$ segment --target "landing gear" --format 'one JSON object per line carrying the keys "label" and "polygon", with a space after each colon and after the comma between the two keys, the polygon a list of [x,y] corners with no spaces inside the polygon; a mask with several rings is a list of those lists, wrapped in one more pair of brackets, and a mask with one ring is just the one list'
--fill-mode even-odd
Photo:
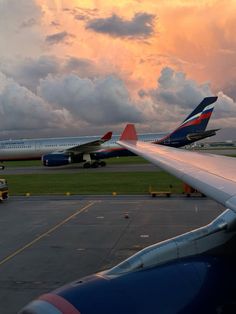
{"label": "landing gear", "polygon": [[83,168],[90,168],[91,167],[91,163],[89,162],[85,162],[83,166]]}
{"label": "landing gear", "polygon": [[100,164],[96,161],[92,163],[91,166],[93,168],[97,168],[99,165]]}
{"label": "landing gear", "polygon": [[106,166],[106,162],[105,161],[101,161],[100,163],[99,161],[99,164],[101,167],[105,167]]}

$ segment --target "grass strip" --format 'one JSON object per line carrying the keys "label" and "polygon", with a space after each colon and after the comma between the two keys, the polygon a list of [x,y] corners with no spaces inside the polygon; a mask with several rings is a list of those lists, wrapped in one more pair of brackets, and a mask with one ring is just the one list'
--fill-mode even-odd
{"label": "grass strip", "polygon": [[[133,164],[148,163],[148,161],[147,161],[141,157],[137,156],[131,156],[133,157],[128,156],[130,157],[122,157],[110,158],[103,160],[108,164]],[[8,168],[9,167],[35,167],[42,166],[42,164],[41,160],[33,160],[29,161],[7,161],[3,163],[4,166]],[[78,167],[82,166],[82,164],[78,164]]]}
{"label": "grass strip", "polygon": [[86,195],[91,194],[98,195],[104,194],[108,195],[114,192],[118,194],[147,194],[151,185],[153,190],[164,191],[168,190],[170,183],[173,187],[173,193],[181,193],[183,189],[181,181],[165,172],[157,172],[132,172],[110,173],[93,173],[59,174],[36,174],[14,175],[3,175],[8,181],[10,195],[24,195],[29,192],[32,195],[63,194],[67,194],[65,193]]}
{"label": "grass strip", "polygon": [[[148,161],[147,161],[141,157],[137,156],[130,156],[126,157],[122,157],[110,158],[104,160],[108,165],[119,164],[117,165],[130,164],[141,164],[148,163]],[[8,168],[9,167],[35,167],[42,166],[43,168],[41,160],[33,160],[31,161],[7,161],[3,163],[4,166]],[[228,156],[235,157],[236,157],[236,154],[232,154]],[[82,164],[78,164],[78,167],[82,167]]]}

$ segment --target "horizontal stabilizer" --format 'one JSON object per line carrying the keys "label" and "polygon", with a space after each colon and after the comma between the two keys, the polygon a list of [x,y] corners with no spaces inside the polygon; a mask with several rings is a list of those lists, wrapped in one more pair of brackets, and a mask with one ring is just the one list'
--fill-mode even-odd
{"label": "horizontal stabilizer", "polygon": [[209,130],[202,132],[191,133],[187,135],[187,139],[191,141],[196,141],[209,137],[216,135],[216,132],[221,129],[211,129],[213,130]]}

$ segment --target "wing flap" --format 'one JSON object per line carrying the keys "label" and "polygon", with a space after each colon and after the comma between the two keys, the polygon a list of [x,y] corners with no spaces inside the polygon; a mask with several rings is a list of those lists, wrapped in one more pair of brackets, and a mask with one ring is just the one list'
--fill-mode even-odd
{"label": "wing flap", "polygon": [[[122,135],[122,140],[118,140],[118,144],[122,146],[136,154],[141,156],[182,180],[203,193],[219,202],[224,206],[228,207],[235,211],[236,211],[236,159],[231,157],[227,157],[210,154],[204,154],[165,146],[138,141],[135,140],[135,136],[136,132],[133,126],[128,125],[129,134],[126,129]],[[131,137],[125,135],[130,134],[131,127],[133,136]]]}

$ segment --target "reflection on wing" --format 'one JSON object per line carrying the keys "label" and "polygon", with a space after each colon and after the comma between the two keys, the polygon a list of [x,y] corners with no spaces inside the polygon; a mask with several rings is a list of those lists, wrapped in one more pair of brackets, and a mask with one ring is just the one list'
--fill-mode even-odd
{"label": "reflection on wing", "polygon": [[158,145],[137,141],[135,136],[136,132],[134,126],[130,124],[125,129],[118,144],[141,156],[187,183],[198,190],[211,197],[223,205],[236,211],[236,159],[234,158],[227,157],[210,154],[204,154]]}

